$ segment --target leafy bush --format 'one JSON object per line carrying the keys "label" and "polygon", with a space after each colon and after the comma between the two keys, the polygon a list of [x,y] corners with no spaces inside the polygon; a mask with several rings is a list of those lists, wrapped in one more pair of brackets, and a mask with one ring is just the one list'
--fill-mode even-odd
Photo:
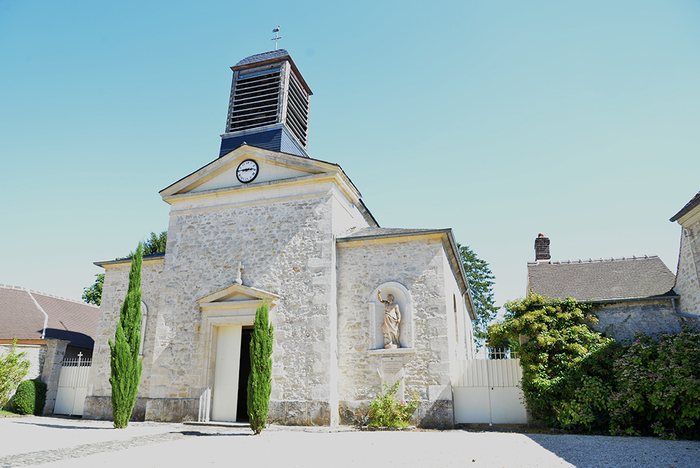
{"label": "leafy bush", "polygon": [[611,433],[633,435],[655,435],[665,438],[674,439],[678,437],[694,439],[700,439],[700,334],[685,328],[678,334],[660,334],[655,338],[643,335],[636,335],[634,341],[627,346],[625,353],[615,362],[615,373],[618,389],[610,397],[611,423]]}
{"label": "leafy bush", "polygon": [[382,394],[378,394],[376,398],[370,402],[369,419],[370,419],[369,426],[378,427],[392,427],[397,428],[410,426],[410,419],[420,403],[415,394],[411,400],[407,401],[397,401],[396,397],[396,393],[401,382],[399,379],[393,386],[389,387],[385,384],[385,392]]}
{"label": "leafy bush", "polygon": [[16,353],[16,347],[17,339],[15,338],[9,352],[0,356],[0,408],[4,408],[12,396],[19,384],[28,372],[30,365],[30,361],[25,358],[26,352]]}
{"label": "leafy bush", "polygon": [[610,391],[610,379],[615,342],[592,330],[586,323],[597,322],[592,305],[579,303],[571,298],[561,300],[530,294],[525,298],[505,304],[506,312],[505,321],[490,327],[490,343],[517,340],[521,337],[526,337],[518,349],[523,369],[522,389],[531,415],[549,425],[587,431],[596,430],[607,430],[606,420],[607,408],[606,396]]}
{"label": "leafy bush", "polygon": [[505,322],[490,327],[490,343],[526,337],[519,349],[523,370],[522,389],[532,417],[552,426],[588,433],[609,433],[615,435],[656,435],[663,438],[681,438],[700,439],[700,334],[685,328],[677,334],[659,334],[656,338],[638,334],[632,343],[621,345],[589,328],[587,324],[596,321],[590,305],[580,304],[573,299],[557,300],[535,295],[529,295],[524,299],[507,303]]}
{"label": "leafy bush", "polygon": [[45,406],[47,385],[38,378],[31,380],[25,380],[20,383],[14,396],[11,401],[10,406],[11,410],[18,414],[26,414],[41,415]]}

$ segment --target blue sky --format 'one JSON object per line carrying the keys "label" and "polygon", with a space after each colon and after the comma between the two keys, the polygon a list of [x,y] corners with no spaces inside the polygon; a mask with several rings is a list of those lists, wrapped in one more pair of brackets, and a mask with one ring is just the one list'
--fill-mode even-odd
{"label": "blue sky", "polygon": [[362,193],[365,202],[383,227],[453,228],[458,242],[471,246],[493,268],[497,304],[525,295],[526,263],[534,258],[533,242],[539,231],[549,235],[554,260],[657,254],[675,274],[681,227],[668,221],[700,188],[700,3],[694,1],[538,2],[501,1],[417,2],[274,2],[164,2],[24,1],[0,0],[0,282],[76,299],[101,270],[91,263],[127,254],[149,232],[167,229],[168,209],[157,191],[216,158],[226,117],[232,66],[243,57],[273,49],[272,28],[282,25],[280,47],[288,50],[313,91],[309,140],[311,157],[340,164]]}

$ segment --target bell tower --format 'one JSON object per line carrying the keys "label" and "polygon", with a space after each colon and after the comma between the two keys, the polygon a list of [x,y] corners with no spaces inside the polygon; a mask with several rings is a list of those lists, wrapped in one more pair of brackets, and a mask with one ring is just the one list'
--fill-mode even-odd
{"label": "bell tower", "polygon": [[261,148],[308,157],[307,146],[309,115],[309,102],[312,92],[286,50],[280,49],[244,58],[232,67],[233,77],[225,133],[221,135],[220,157],[239,147],[243,143]]}

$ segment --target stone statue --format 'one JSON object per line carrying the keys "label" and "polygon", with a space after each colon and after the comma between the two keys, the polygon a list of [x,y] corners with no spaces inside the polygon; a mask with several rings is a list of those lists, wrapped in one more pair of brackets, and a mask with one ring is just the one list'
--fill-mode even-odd
{"label": "stone statue", "polygon": [[399,306],[395,301],[393,294],[388,294],[386,301],[382,300],[381,295],[381,289],[378,292],[378,300],[384,305],[385,311],[384,323],[382,326],[382,330],[384,337],[384,349],[400,348],[399,337],[399,325],[401,320],[401,316]]}

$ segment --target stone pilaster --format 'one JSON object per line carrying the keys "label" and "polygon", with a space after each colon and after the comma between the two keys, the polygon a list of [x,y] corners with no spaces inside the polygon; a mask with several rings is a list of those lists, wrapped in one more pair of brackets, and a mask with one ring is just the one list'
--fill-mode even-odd
{"label": "stone pilaster", "polygon": [[47,384],[47,389],[46,402],[43,413],[45,415],[53,414],[61,369],[61,364],[65,355],[66,349],[69,341],[57,339],[46,339],[47,345],[47,349],[41,374],[41,380]]}

